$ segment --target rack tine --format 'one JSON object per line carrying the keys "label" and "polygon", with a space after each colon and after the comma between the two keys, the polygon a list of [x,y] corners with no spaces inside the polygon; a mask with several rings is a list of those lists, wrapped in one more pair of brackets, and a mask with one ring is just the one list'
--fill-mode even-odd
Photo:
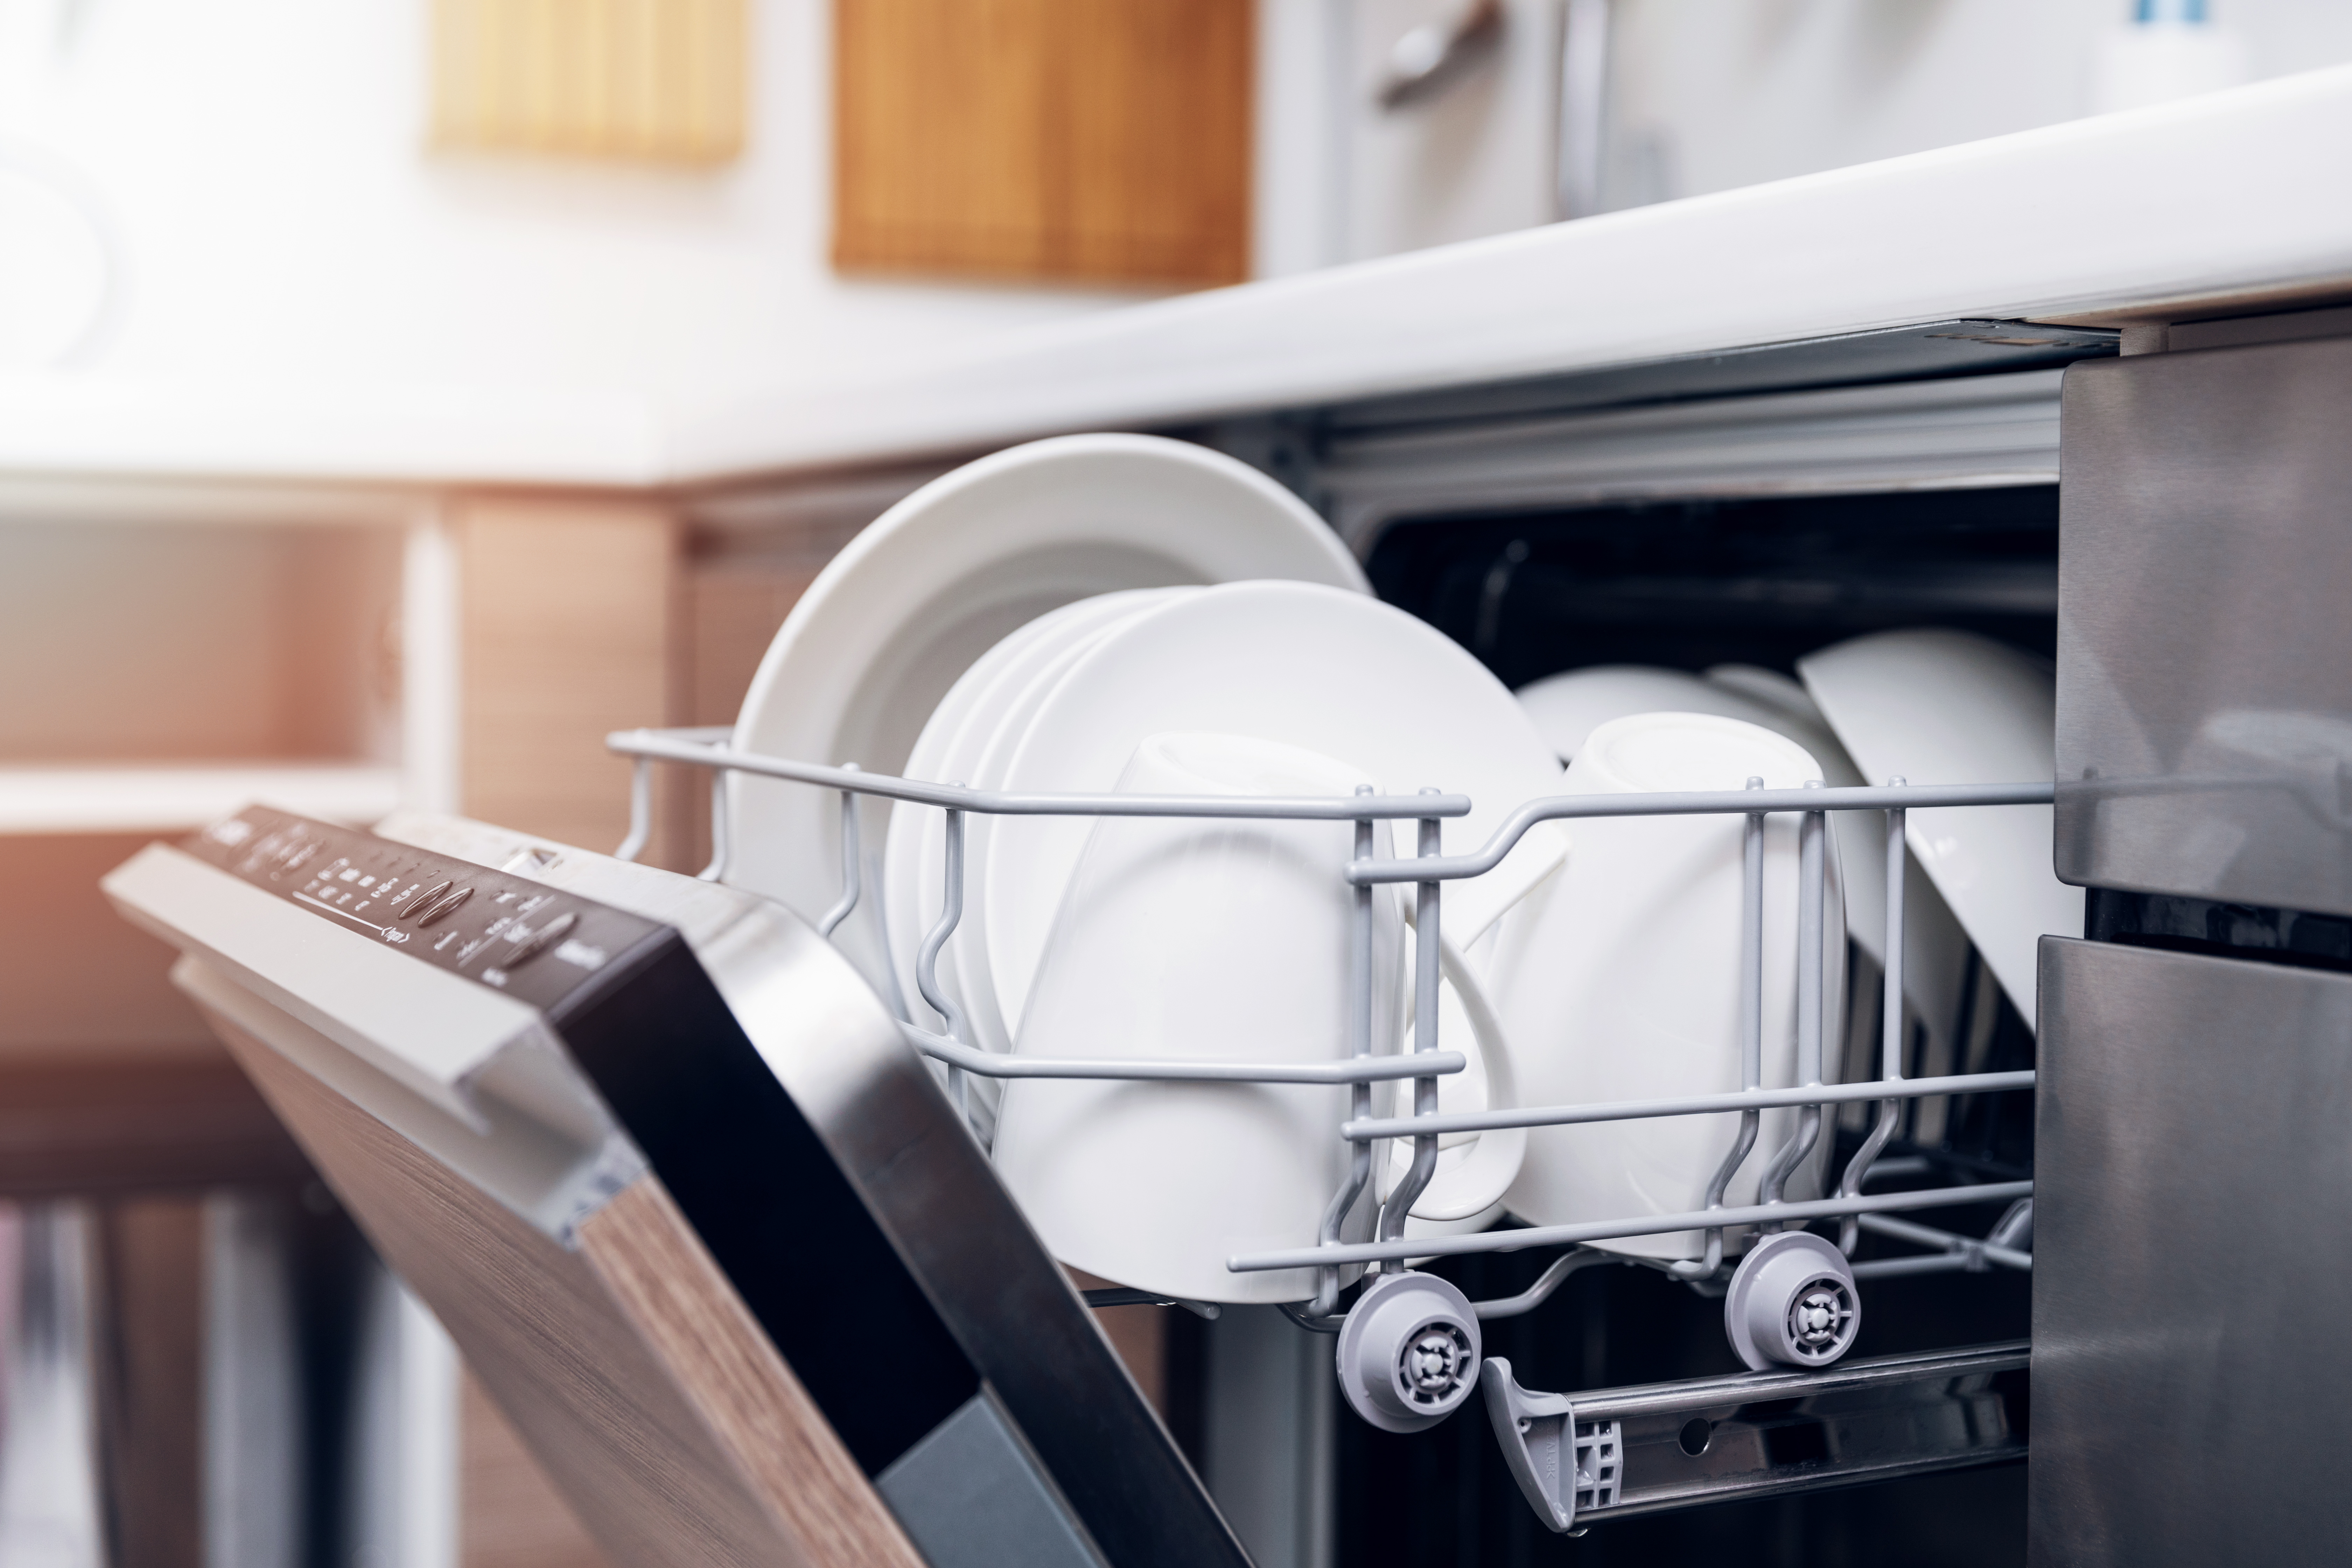
{"label": "rack tine", "polygon": [[[1881,1079],[1899,1082],[1904,1073],[1904,911],[1907,812],[1898,807],[1886,813],[1886,915],[1882,1026]],[[1848,1164],[1840,1185],[1841,1196],[1857,1196],[1873,1163],[1896,1131],[1904,1109],[1901,1100],[1882,1100],[1874,1126]],[[1855,1217],[1848,1216],[1841,1223],[1840,1249],[1851,1257],[1858,1240],[1860,1227]],[[1899,775],[1888,779],[1889,788],[1905,786],[1906,780]]]}
{"label": "rack tine", "polygon": [[1545,1302],[1571,1274],[1602,1263],[1632,1264],[1634,1259],[1595,1249],[1576,1247],[1553,1261],[1529,1288],[1513,1296],[1471,1302],[1473,1312],[1482,1322],[1525,1315]]}
{"label": "rack tine", "polygon": [[649,842],[652,821],[652,759],[640,755],[634,760],[631,791],[630,825],[627,835],[614,853],[614,858],[625,862],[634,862]]}
{"label": "rack tine", "polygon": [[869,852],[865,870],[869,890],[867,900],[871,922],[879,951],[884,953],[885,998],[899,1023],[911,1025],[914,1019],[906,999],[892,942],[887,903],[887,888],[883,850],[878,846]]}
{"label": "rack tine", "polygon": [[713,854],[711,861],[698,875],[698,879],[716,882],[721,879],[730,859],[731,836],[727,769],[722,766],[712,768],[710,809]]}
{"label": "rack tine", "polygon": [[[1761,1081],[1763,885],[1766,813],[1749,813],[1743,820],[1740,1017],[1743,1089],[1759,1089]],[[1718,1209],[1730,1181],[1755,1148],[1760,1128],[1760,1111],[1743,1111],[1735,1142],[1710,1180],[1704,1207]],[[1709,1278],[1722,1266],[1723,1230],[1718,1226],[1707,1229],[1703,1260],[1678,1260],[1669,1265],[1668,1272],[1680,1279]],[[1762,790],[1766,782],[1759,775],[1746,780],[1747,789]]]}
{"label": "rack tine", "polygon": [[[1347,1029],[1351,1058],[1361,1058],[1371,1056],[1374,983],[1372,955],[1375,889],[1367,884],[1350,887],[1349,967]],[[1369,1182],[1372,1165],[1372,1145],[1367,1142],[1351,1144],[1349,1174],[1328,1205],[1318,1228],[1318,1245],[1338,1245],[1347,1218]],[[1317,1269],[1318,1290],[1303,1311],[1309,1319],[1326,1319],[1337,1310],[1340,1269],[1330,1267]],[[1353,858],[1369,859],[1374,846],[1374,822],[1360,818],[1354,823]],[[1349,1086],[1349,1119],[1368,1117],[1371,1107],[1371,1089],[1368,1083]],[[1373,785],[1359,784],[1357,795],[1370,795]]]}
{"label": "rack tine", "polygon": [[[840,899],[822,918],[817,925],[818,934],[828,938],[856,907],[860,898],[861,856],[859,847],[859,816],[857,793],[849,789],[841,790],[841,842],[844,889]],[[845,764],[845,771],[857,771],[855,763]]]}
{"label": "rack tine", "polygon": [[[940,917],[924,941],[918,958],[917,983],[924,1000],[946,1020],[948,1037],[959,1044],[971,1045],[965,1014],[938,982],[936,959],[960,922],[963,904],[964,813],[958,809],[946,811],[946,884]],[[960,1112],[970,1121],[970,1100],[967,1075],[950,1065],[949,1071],[950,1094]]]}
{"label": "rack tine", "polygon": [[[1428,879],[1416,884],[1414,1054],[1437,1051],[1441,973],[1440,881]],[[1412,1161],[1407,1173],[1382,1206],[1377,1234],[1379,1240],[1393,1240],[1402,1236],[1409,1212],[1433,1177],[1439,1149],[1439,1137],[1433,1134],[1415,1136]],[[1438,1080],[1433,1076],[1413,1079],[1415,1116],[1433,1115],[1439,1110]],[[1440,818],[1420,818],[1417,854],[1427,858],[1442,855]],[[1440,793],[1433,788],[1423,788],[1424,796]]]}
{"label": "rack tine", "polygon": [[[947,1062],[952,1096],[971,1122],[971,1076],[1194,1079],[1193,1064],[1133,1063],[1134,1071],[1096,1071],[1093,1064],[993,1059],[971,1047],[968,1017],[940,980],[937,962],[962,917],[966,814],[1343,820],[1354,822],[1348,1035],[1354,1065],[1320,1068],[1349,1085],[1349,1172],[1322,1215],[1315,1247],[1229,1258],[1234,1269],[1312,1268],[1316,1295],[1284,1310],[1309,1328],[1335,1330],[1340,1279],[1349,1267],[1391,1268],[1420,1253],[1448,1256],[1701,1229],[1708,1238],[1703,1259],[1676,1260],[1668,1270],[1691,1280],[1719,1271],[1726,1229],[1839,1218],[1841,1247],[1851,1253],[1863,1228],[1926,1236],[1927,1228],[1868,1217],[1893,1211],[2031,1195],[2030,1181],[1864,1196],[1861,1188],[1893,1167],[1878,1158],[1902,1121],[1901,1101],[1919,1094],[1990,1093],[2031,1086],[2030,1071],[1916,1079],[1905,1077],[1904,931],[1906,811],[1935,806],[2047,804],[2049,784],[1910,786],[1900,776],[1877,788],[1772,790],[1752,778],[1745,790],[1654,795],[1645,798],[1561,796],[1527,802],[1476,851],[1447,858],[1439,845],[1442,818],[1466,814],[1471,801],[1429,789],[1399,797],[1360,785],[1353,799],[1023,795],[982,792],[734,752],[724,729],[613,732],[607,749],[633,758],[630,828],[615,857],[633,860],[651,840],[653,763],[678,762],[710,771],[712,859],[699,878],[723,879],[733,854],[730,773],[743,772],[835,790],[841,798],[842,896],[818,924],[828,937],[865,902],[887,938],[881,862],[862,843],[862,799],[870,795],[947,811],[947,885],[940,914],[921,945],[914,978],[922,996],[946,1021],[946,1036],[929,1036],[911,1024],[895,965],[887,975],[891,1001],[919,1048]],[[1438,1049],[1443,883],[1489,870],[1535,821],[1706,814],[1743,817],[1740,1028],[1742,1093],[1531,1110],[1440,1113],[1437,1082],[1465,1058]],[[1441,1132],[1687,1115],[1712,1116],[1737,1110],[1741,1127],[1695,1212],[1470,1237],[1404,1238],[1409,1214],[1433,1177]],[[1829,811],[1863,809],[1886,812],[1888,904],[1881,1081],[1825,1086]],[[1801,813],[1797,1088],[1762,1090],[1764,852],[1769,813]],[[1412,1060],[1370,1064],[1381,1007],[1374,976],[1380,884],[1415,885],[1416,996]],[[1787,1200],[1786,1180],[1820,1147],[1828,1103],[1880,1102],[1875,1125],[1828,1198]],[[1798,1128],[1769,1159],[1755,1204],[1726,1205],[1725,1194],[1758,1145],[1766,1106],[1798,1108]],[[1341,1238],[1393,1139],[1412,1142],[1411,1168],[1379,1211],[1370,1244]],[[1411,1115],[1374,1119],[1371,1079],[1409,1072],[1415,1087]],[[1388,861],[1371,859],[1381,820],[1417,821],[1415,852]],[[1874,1261],[1865,1270],[1894,1273],[1951,1266],[1946,1258]],[[1991,1238],[1958,1244],[1997,1263],[2010,1227]],[[1484,1306],[1496,1317],[1518,1308],[1526,1294]]]}
{"label": "rack tine", "polygon": [[[1821,1085],[1823,1047],[1823,973],[1825,957],[1824,925],[1826,897],[1825,810],[1805,811],[1801,822],[1799,958],[1797,979],[1797,1037],[1799,1075],[1808,1089]],[[1760,1184],[1759,1204],[1780,1204],[1786,1179],[1811,1152],[1819,1137],[1822,1117],[1821,1105],[1811,1104],[1800,1110],[1798,1130],[1775,1155]],[[1821,787],[1820,781],[1808,781],[1807,788]]]}

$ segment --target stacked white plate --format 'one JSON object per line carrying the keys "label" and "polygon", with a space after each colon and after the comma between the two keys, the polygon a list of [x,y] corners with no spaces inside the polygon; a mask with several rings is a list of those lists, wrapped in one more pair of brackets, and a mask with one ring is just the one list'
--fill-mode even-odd
{"label": "stacked white plate", "polygon": [[[1009,634],[1065,603],[1118,590],[1268,578],[1312,582],[1359,594],[1370,591],[1359,566],[1319,516],[1264,474],[1202,447],[1139,435],[1086,435],[1009,448],[959,468],[908,496],[858,535],[814,581],[780,628],[756,674],[731,739],[740,750],[898,774],[939,702],[969,667]],[[736,846],[727,879],[776,899],[813,920],[838,899],[841,879],[837,803],[820,790],[738,773],[730,784]],[[890,982],[873,901],[835,939],[878,988]],[[866,844],[878,845],[887,814],[871,802],[865,817]]]}
{"label": "stacked white plate", "polygon": [[[908,776],[1013,794],[1111,794],[1145,742],[1189,733],[1273,742],[1338,761],[1347,777],[1390,795],[1431,788],[1471,796],[1473,811],[1441,826],[1441,847],[1454,854],[1481,846],[1521,802],[1559,789],[1559,764],[1507,690],[1460,647],[1412,616],[1362,595],[1307,583],[1265,581],[1113,593],[1060,607],[1017,629],[978,659],[940,702],[909,754]],[[1097,821],[1090,816],[1023,816],[966,819],[961,919],[937,962],[930,994],[957,1004],[958,1019],[923,1006],[917,1019],[936,1029],[956,1022],[971,1042],[992,1052],[1022,1051],[1025,1008]],[[919,957],[947,894],[945,813],[908,804],[893,812],[882,880],[889,900],[889,961],[904,995],[924,994]],[[1096,1212],[1138,1203],[1132,1173],[1024,1191],[1037,1171],[1060,1168],[1033,1151],[1005,1173],[1056,1253],[1098,1269],[1112,1266],[1101,1237],[1134,1230],[1134,1215]],[[1457,1141],[1416,1209],[1416,1233],[1492,1222],[1525,1140],[1515,1131]],[[1218,1259],[1283,1237],[1175,1224],[1196,1242],[1158,1273],[1139,1267],[1131,1282],[1230,1300],[1291,1299],[1297,1279],[1225,1276]],[[1444,929],[1468,943],[1560,862],[1564,841],[1549,829],[1533,834],[1486,876],[1447,884]],[[1447,1079],[1440,1096],[1446,1110],[1509,1103],[1515,1075],[1500,1026],[1483,1012],[1494,1068]],[[1106,1116],[1141,1115],[1145,1097],[1199,1099],[1201,1115],[1255,1092],[1270,1103],[1299,1090],[1162,1091],[1131,1086],[1096,1094]],[[1169,1212],[1192,1214],[1226,1166],[1204,1132],[1203,1171],[1180,1187],[1192,1197]],[[982,1131],[1033,1086],[971,1085]],[[1139,1020],[1104,1016],[1100,1047],[1053,1051],[1119,1059]],[[1443,1044],[1479,1061],[1488,1053],[1468,1047],[1462,998],[1450,984]],[[1184,987],[1217,988],[1232,975],[1158,976]],[[1296,1241],[1311,1235],[1321,1198],[1297,1215]],[[1116,1256],[1149,1258],[1152,1247],[1127,1238]]]}
{"label": "stacked white plate", "polygon": [[[1318,517],[1262,475],[1201,448],[1145,437],[1089,436],[1019,447],[952,473],[891,510],[825,571],[784,624],[761,668],[733,737],[738,748],[1013,794],[1113,794],[1145,745],[1183,736],[1295,748],[1387,795],[1430,788],[1470,796],[1473,811],[1442,825],[1444,852],[1475,850],[1524,802],[1562,792],[1561,765],[1600,724],[1664,712],[1673,747],[1749,748],[1734,761],[1780,784],[1814,771],[1832,784],[1902,773],[1921,784],[2047,775],[2045,674],[1979,639],[1907,633],[1826,650],[1803,663],[1804,686],[1767,670],[1728,666],[1699,676],[1623,668],[1572,673],[1513,698],[1471,655],[1427,625],[1369,597],[1360,571]],[[1597,875],[1639,895],[1648,863],[1588,824],[1590,868],[1579,871],[1570,832],[1542,826],[1486,876],[1445,885],[1443,923],[1451,943],[1440,1045],[1461,1049],[1465,1001],[1477,1002],[1477,1061],[1496,1040],[1496,1068],[1445,1079],[1444,1110],[1508,1103],[1516,1092],[1570,1101],[1718,1087],[1728,1025],[1692,1034],[1708,1069],[1685,1084],[1633,1013],[1673,1009],[1681,981],[1655,984],[1656,1007],[1634,999]],[[961,921],[939,956],[934,991],[958,1016],[925,1004],[918,958],[947,896],[945,815],[934,807],[868,805],[866,910],[837,940],[916,1021],[995,1053],[1021,1052],[1024,1014],[1097,821],[1087,816],[967,817]],[[2011,993],[2030,1007],[2030,938],[2071,918],[2047,874],[2047,824],[1997,815],[1916,813],[1909,842],[1933,878],[1912,880],[1910,988],[1924,1017],[1948,1020],[1961,921]],[[1690,1207],[1719,1129],[1694,1124],[1676,1141],[1644,1126],[1554,1137],[1549,1178],[1530,1152],[1512,1205],[1538,1219]],[[825,791],[737,775],[734,880],[814,915],[839,894],[837,808]],[[1473,1172],[1520,1171],[1524,1134],[1488,1135],[1449,1148],[1416,1230],[1490,1224],[1507,1178],[1472,1203]],[[1854,939],[1874,957],[1883,944],[1884,836],[1861,819],[1840,821],[1836,856]],[[1116,1224],[1066,1173],[1030,1203],[1042,1226]],[[1189,1280],[1222,1283],[1206,1252],[1307,1239],[1308,1215],[1296,1237],[1218,1237],[1196,1226]],[[1688,1237],[1621,1243],[1629,1252],[1686,1255]],[[1296,1280],[1235,1281],[1222,1300],[1253,1300]],[[1053,1054],[1084,1054],[1089,1035],[1065,1023]],[[994,1084],[974,1084],[983,1133],[1000,1105]],[[1671,967],[1682,946],[1670,934],[1640,950]],[[1215,986],[1220,977],[1161,975],[1150,984]],[[1818,1151],[1790,1190],[1825,1180]],[[1708,939],[1688,952],[1703,966],[1726,942]],[[1104,961],[1115,972],[1133,945],[1122,937]],[[1414,827],[1399,823],[1394,850],[1411,853]],[[1168,1088],[1132,1084],[1102,1100]]]}
{"label": "stacked white plate", "polygon": [[[1376,787],[1404,794],[1424,787],[1471,795],[1476,809],[1441,830],[1448,852],[1476,847],[1521,801],[1558,790],[1559,766],[1504,689],[1460,647],[1411,616],[1363,596],[1306,584],[1263,582],[1108,595],[1065,607],[1023,627],[980,659],[941,702],[908,763],[909,776],[1018,793],[1108,793],[1146,736],[1197,730],[1278,741],[1348,760]],[[971,1042],[996,1052],[1013,1048],[1023,1008],[1067,882],[1094,824],[1087,817],[1026,816],[967,821],[964,915],[940,963],[940,979],[964,1008]],[[917,958],[945,894],[943,813],[909,805],[893,816],[886,867],[892,963],[904,995],[918,996]],[[1495,872],[1447,888],[1444,929],[1466,943],[1560,857],[1558,835],[1534,834]]]}

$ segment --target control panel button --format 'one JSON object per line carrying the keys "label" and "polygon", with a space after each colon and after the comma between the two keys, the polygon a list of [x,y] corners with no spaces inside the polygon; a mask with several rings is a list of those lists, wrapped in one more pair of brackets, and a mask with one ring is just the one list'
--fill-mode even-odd
{"label": "control panel button", "polygon": [[449,892],[453,885],[451,880],[444,879],[433,887],[411,899],[404,914],[413,916],[430,910],[442,897]]}
{"label": "control panel button", "polygon": [[463,887],[448,894],[417,918],[415,922],[420,928],[432,925],[446,918],[470,899],[474,889],[470,887]]}
{"label": "control panel button", "polygon": [[502,967],[509,971],[525,963],[558,942],[578,923],[576,915],[567,912],[555,917],[535,930],[527,931],[519,938],[511,941],[509,950],[500,962]]}

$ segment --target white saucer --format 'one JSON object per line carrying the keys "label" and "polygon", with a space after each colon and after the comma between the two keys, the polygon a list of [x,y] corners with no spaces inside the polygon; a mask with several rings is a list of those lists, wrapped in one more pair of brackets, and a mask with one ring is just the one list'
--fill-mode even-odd
{"label": "white saucer", "polygon": [[[1833,646],[1799,660],[1800,674],[1847,750],[1874,780],[1900,775],[1916,785],[2037,782],[2054,776],[2054,677],[2046,662],[1979,636],[1942,628],[1874,634]],[[1906,820],[1909,846],[2030,1027],[2035,1024],[2037,943],[2041,934],[2081,935],[2084,894],[2058,881],[2053,870],[2053,811],[2046,805],[1912,810]]]}
{"label": "white saucer", "polygon": [[[1008,449],[960,468],[908,497],[857,536],[820,574],[783,623],[753,679],[732,742],[752,752],[897,773],[939,700],[982,654],[1027,621],[1072,600],[1118,589],[1263,578],[1293,578],[1367,593],[1361,570],[1321,518],[1275,481],[1234,459],[1202,447],[1148,436],[1099,435],[1062,437]],[[736,848],[728,880],[779,899],[805,916],[818,915],[839,896],[838,803],[824,790],[737,775],[732,785]],[[874,921],[856,919],[839,933],[845,949],[878,984],[885,974]],[[869,804],[867,840],[880,842],[887,812]]]}
{"label": "white saucer", "polygon": [[[1156,605],[1111,630],[1063,674],[1020,736],[996,787],[1016,791],[1110,791],[1139,742],[1163,731],[1216,731],[1260,737],[1355,760],[1382,792],[1410,794],[1425,785],[1473,796],[1473,814],[1444,823],[1442,844],[1452,854],[1475,847],[1523,801],[1559,791],[1559,764],[1507,690],[1456,643],[1407,614],[1369,598],[1303,583],[1242,583],[1211,588]],[[1003,1016],[1014,1031],[1057,908],[1092,825],[1087,818],[1016,817],[994,823],[983,891],[990,968]],[[1559,840],[1535,835],[1488,877],[1446,884],[1444,930],[1474,934],[1485,922],[1481,906],[1527,883],[1521,862],[1559,857]],[[1402,847],[1416,831],[1408,823],[1396,828]]]}

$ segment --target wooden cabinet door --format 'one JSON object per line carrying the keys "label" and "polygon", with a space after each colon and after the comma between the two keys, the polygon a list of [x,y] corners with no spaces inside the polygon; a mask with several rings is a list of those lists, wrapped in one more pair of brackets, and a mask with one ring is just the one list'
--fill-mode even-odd
{"label": "wooden cabinet door", "polygon": [[1248,274],[1254,7],[1250,0],[835,0],[835,264],[842,268],[1049,279],[1218,284],[1239,281]]}

